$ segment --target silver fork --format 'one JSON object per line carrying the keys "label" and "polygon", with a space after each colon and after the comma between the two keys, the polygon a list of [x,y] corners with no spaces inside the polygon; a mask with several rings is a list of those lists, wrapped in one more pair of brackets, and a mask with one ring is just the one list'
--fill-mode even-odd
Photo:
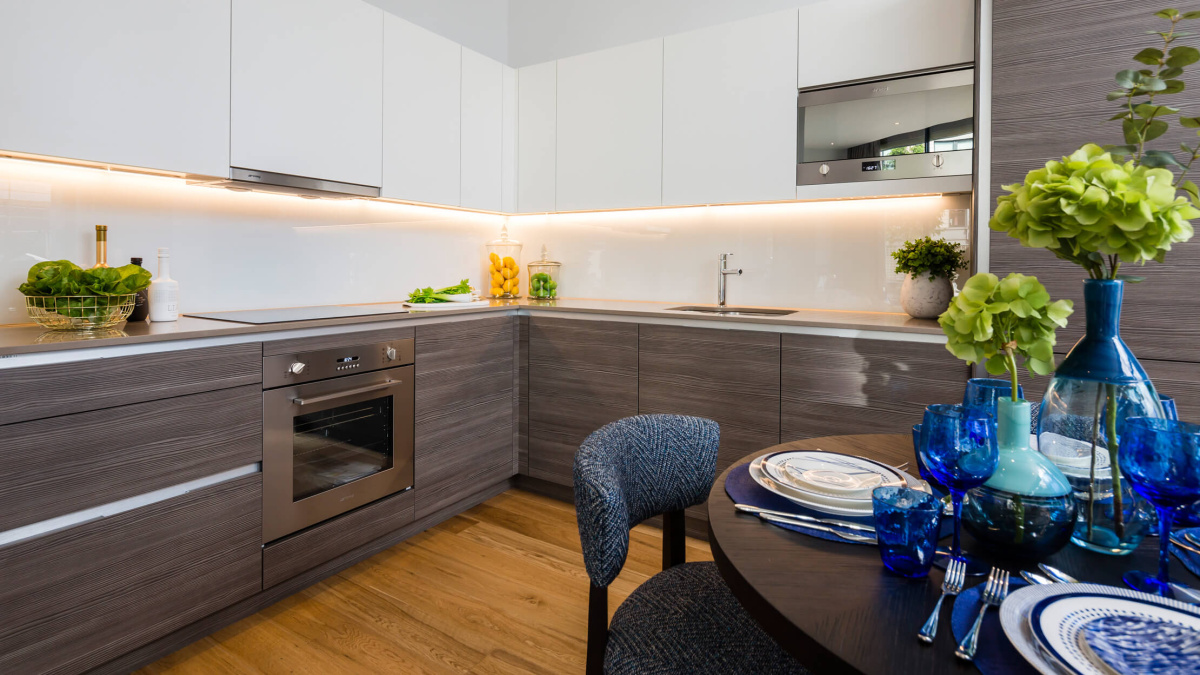
{"label": "silver fork", "polygon": [[941,607],[946,596],[956,596],[962,591],[965,582],[966,566],[965,561],[951,558],[942,583],[942,592],[931,614],[920,630],[918,636],[921,641],[927,643],[932,643],[937,633]]}
{"label": "silver fork", "polygon": [[973,660],[977,649],[979,631],[985,614],[988,608],[992,606],[999,607],[1007,595],[1009,584],[1009,572],[993,567],[982,595],[983,603],[971,629],[957,648],[956,654],[959,658],[969,661]]}

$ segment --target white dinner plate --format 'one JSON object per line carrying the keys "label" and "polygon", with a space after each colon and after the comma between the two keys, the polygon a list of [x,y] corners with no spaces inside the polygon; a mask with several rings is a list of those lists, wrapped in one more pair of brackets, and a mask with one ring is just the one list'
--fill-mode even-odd
{"label": "white dinner plate", "polygon": [[[1044,675],[1061,675],[1065,672],[1086,675],[1111,675],[1112,671],[1095,658],[1083,645],[1084,626],[1093,619],[1126,611],[1131,606],[1141,605],[1141,610],[1164,616],[1184,617],[1200,626],[1200,609],[1180,602],[1127,589],[1093,584],[1053,584],[1028,586],[1012,591],[1000,608],[1001,624],[1011,643],[1026,660]],[[1037,629],[1033,624],[1033,610],[1048,599],[1057,601],[1042,606]],[[1039,642],[1038,631],[1048,640],[1046,646]]]}
{"label": "white dinner plate", "polygon": [[[764,460],[774,455],[764,455],[752,461],[749,468],[752,479],[763,487],[798,504],[814,510],[834,515],[851,516],[872,516],[873,510],[870,495],[865,499],[853,499],[841,498],[819,493],[802,490],[792,485],[790,481],[780,480],[770,473],[764,465]],[[902,482],[918,488],[920,481],[904,472],[859,458],[852,458],[859,461],[870,463],[885,467]],[[810,451],[804,451],[813,454],[833,454]],[[839,458],[850,457],[845,455],[835,455]]]}

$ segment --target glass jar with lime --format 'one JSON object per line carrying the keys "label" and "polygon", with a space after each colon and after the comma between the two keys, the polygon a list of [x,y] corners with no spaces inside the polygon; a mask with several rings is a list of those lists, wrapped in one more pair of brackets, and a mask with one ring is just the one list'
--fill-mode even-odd
{"label": "glass jar with lime", "polygon": [[562,263],[549,260],[547,247],[543,244],[542,251],[542,259],[529,263],[529,297],[537,299],[550,299],[557,298],[558,278]]}

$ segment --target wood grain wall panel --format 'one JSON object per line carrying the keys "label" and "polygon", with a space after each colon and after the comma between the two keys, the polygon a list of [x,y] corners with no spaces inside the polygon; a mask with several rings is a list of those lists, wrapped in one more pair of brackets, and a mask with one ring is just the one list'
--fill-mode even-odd
{"label": "wood grain wall panel", "polygon": [[639,413],[685,414],[717,420],[721,428],[718,473],[748,453],[780,443],[780,337],[778,333],[656,325],[642,325],[640,334]]}
{"label": "wood grain wall panel", "polygon": [[580,444],[591,432],[612,421],[638,413],[638,325],[631,323],[530,317],[528,344],[528,472],[530,476],[565,486],[572,486],[573,458]]}
{"label": "wood grain wall panel", "polygon": [[365,345],[392,340],[410,339],[414,337],[414,327],[389,328],[388,329],[361,331],[349,331],[325,335],[263,342],[263,355],[268,356],[292,353],[300,351],[308,351]]}
{"label": "wood grain wall panel", "polygon": [[262,461],[262,392],[257,384],[225,390],[196,394],[47,419],[0,426],[0,531],[82,510]]}
{"label": "wood grain wall panel", "polygon": [[941,345],[923,343],[784,334],[782,352],[782,440],[787,441],[831,435],[885,433],[908,433],[912,425],[921,420],[925,406],[932,403],[961,403],[969,369]]}
{"label": "wood grain wall panel", "polygon": [[268,588],[316,566],[333,559],[411,523],[414,519],[414,489],[389,496],[270,544],[263,549],[263,587]]}
{"label": "wood grain wall panel", "polygon": [[261,474],[254,474],[121,514],[0,547],[0,569],[4,569],[4,583],[0,585],[0,606],[5,614],[0,626],[0,673],[78,673],[101,664],[261,591]]}
{"label": "wood grain wall panel", "polygon": [[3,370],[3,384],[0,388],[0,425],[148,401],[257,383],[262,381],[261,343],[240,344],[41,365]]}
{"label": "wood grain wall panel", "polygon": [[[1163,7],[1147,0],[996,0],[993,13],[992,176],[990,214],[1003,184],[1021,182],[1028,171],[1070,153],[1088,141],[1102,144],[1123,143],[1119,123],[1107,121],[1115,106],[1105,101],[1105,94],[1115,88],[1114,75],[1119,70],[1136,67],[1131,57],[1143,47],[1158,46],[1145,31],[1162,29],[1166,22],[1151,15]],[[1195,327],[1200,325],[1200,296],[1194,292],[1196,278],[1200,275],[1200,243],[1192,242],[1174,247],[1163,265],[1151,263],[1128,272],[1147,277],[1147,282],[1126,287],[1122,334],[1140,359],[1200,361],[1200,341],[1195,340]],[[1068,348],[1083,334],[1082,280],[1087,275],[1076,266],[1059,260],[1046,250],[1025,248],[1003,233],[991,232],[991,271],[1001,276],[1014,271],[1039,276],[1053,296],[1074,299],[1077,311],[1067,328],[1059,331],[1059,344]],[[1183,94],[1170,97],[1171,104],[1200,113],[1200,88],[1189,87]],[[1178,148],[1180,140],[1194,144],[1195,134],[1174,127],[1155,147]]]}
{"label": "wood grain wall panel", "polygon": [[515,474],[514,377],[515,322],[507,316],[416,327],[416,348],[415,461],[414,465],[415,511],[418,519],[489,485],[506,479]]}
{"label": "wood grain wall panel", "polygon": [[517,343],[515,381],[516,402],[515,406],[516,422],[517,474],[528,474],[528,332],[528,316],[514,317],[515,322]]}

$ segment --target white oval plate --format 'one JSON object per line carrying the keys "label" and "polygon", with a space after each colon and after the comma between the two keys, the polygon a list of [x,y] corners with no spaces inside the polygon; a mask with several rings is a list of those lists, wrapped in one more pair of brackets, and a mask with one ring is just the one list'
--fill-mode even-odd
{"label": "white oval plate", "polygon": [[[873,515],[873,507],[869,498],[864,502],[850,501],[847,507],[847,500],[839,500],[822,495],[815,495],[798,490],[785,483],[776,480],[765,472],[761,464],[767,455],[754,459],[749,466],[749,471],[753,480],[766,489],[806,508],[833,515],[852,516],[860,517]],[[902,471],[896,471],[911,487],[920,489],[921,481]]]}
{"label": "white oval plate", "polygon": [[770,477],[795,489],[822,503],[850,508],[862,508],[863,502],[870,503],[872,490],[879,485],[902,485],[906,481],[897,470],[878,462],[854,456],[822,451],[786,451],[764,456],[762,468]]}

